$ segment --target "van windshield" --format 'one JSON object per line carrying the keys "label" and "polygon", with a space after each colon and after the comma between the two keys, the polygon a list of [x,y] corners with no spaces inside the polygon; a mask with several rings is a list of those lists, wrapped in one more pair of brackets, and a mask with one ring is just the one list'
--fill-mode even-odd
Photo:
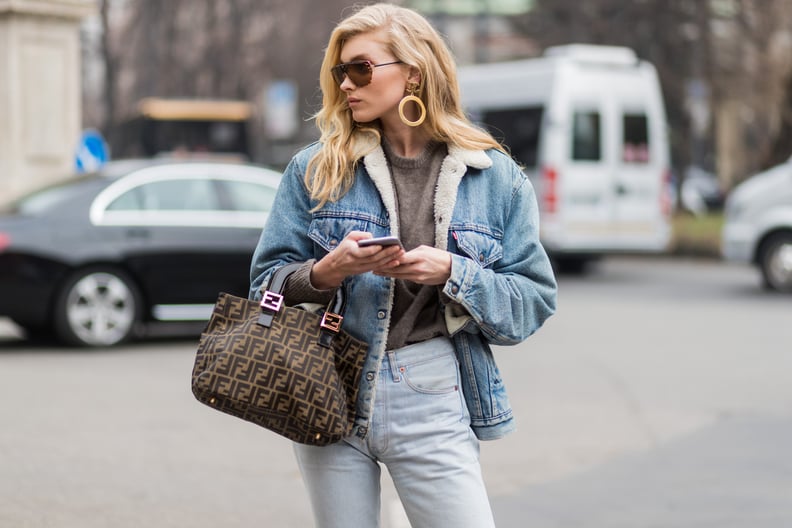
{"label": "van windshield", "polygon": [[482,125],[498,140],[507,147],[514,159],[525,168],[535,168],[537,164],[537,158],[542,119],[544,111],[542,106],[497,110],[484,112],[477,116]]}

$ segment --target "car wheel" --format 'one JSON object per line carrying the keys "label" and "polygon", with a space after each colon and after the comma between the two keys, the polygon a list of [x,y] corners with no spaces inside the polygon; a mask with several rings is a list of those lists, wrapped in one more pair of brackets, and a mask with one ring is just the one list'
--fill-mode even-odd
{"label": "car wheel", "polygon": [[785,292],[792,292],[792,233],[779,233],[772,236],[763,244],[759,262],[764,280],[767,286],[775,290]]}
{"label": "car wheel", "polygon": [[141,310],[141,297],[137,288],[131,279],[124,273],[119,270],[104,268],[82,270],[76,273],[66,282],[59,295],[54,316],[56,333],[61,340],[68,343],[83,346],[112,346],[129,339],[134,332]]}

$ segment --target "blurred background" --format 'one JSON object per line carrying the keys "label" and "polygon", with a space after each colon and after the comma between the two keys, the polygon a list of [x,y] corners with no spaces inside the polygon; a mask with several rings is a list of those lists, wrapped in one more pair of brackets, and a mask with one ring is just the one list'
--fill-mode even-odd
{"label": "blurred background", "polygon": [[[540,56],[547,47],[571,42],[627,46],[658,69],[668,121],[673,185],[677,193],[686,181],[690,191],[703,197],[706,207],[699,201],[683,208],[698,215],[721,207],[725,196],[739,181],[788,159],[792,145],[792,0],[515,0],[405,0],[397,3],[412,7],[427,15],[448,41],[460,65]],[[280,0],[64,0],[53,2],[53,13],[69,8],[79,31],[79,62],[67,64],[79,69],[79,130],[97,129],[106,142],[110,159],[152,155],[166,148],[145,122],[157,113],[144,103],[150,98],[240,101],[246,106],[218,111],[234,113],[236,122],[244,121],[244,138],[230,126],[215,131],[216,141],[237,142],[251,161],[281,168],[297,148],[317,137],[311,117],[321,103],[316,76],[329,32],[351,7],[347,0],[326,0],[320,3]],[[686,218],[678,219],[681,249],[714,252],[718,243],[704,239],[707,232],[716,233],[720,226],[717,218],[690,226]],[[19,195],[38,181],[55,179],[53,168],[37,177],[11,183],[8,195]],[[79,143],[78,129],[67,122],[71,146]],[[19,155],[19,149],[12,149],[6,156]],[[43,78],[57,81],[51,72]]]}
{"label": "blurred background", "polygon": [[[620,45],[634,49],[639,57],[654,64],[658,70],[668,114],[674,172],[682,179],[690,165],[715,175],[727,189],[753,173],[787,159],[792,151],[792,2],[788,0],[588,0],[584,2],[572,0],[406,0],[400,3],[424,12],[446,37],[460,64],[496,61],[537,56],[549,46],[571,42]],[[254,160],[274,165],[284,164],[296,147],[316,137],[315,127],[309,118],[321,104],[316,77],[329,32],[349,8],[347,1],[327,0],[319,3],[278,0],[99,0],[99,15],[86,19],[81,28],[83,124],[101,130],[118,156],[133,152],[135,147],[120,134],[125,122],[137,115],[139,101],[147,97],[217,98],[249,101],[254,106],[249,149]],[[293,105],[285,112],[279,104]]]}
{"label": "blurred background", "polygon": [[[0,216],[0,507],[0,526],[295,526],[311,524],[305,496],[288,442],[199,406],[188,390],[197,334],[208,312],[198,312],[198,325],[173,332],[188,304],[209,310],[218,290],[246,293],[249,261],[282,169],[296,150],[318,137],[311,117],[319,108],[318,72],[329,31],[354,8],[349,0],[0,0],[0,203],[11,212]],[[560,274],[559,311],[534,338],[496,352],[519,422],[518,432],[501,442],[482,445],[482,460],[499,526],[616,528],[641,526],[745,528],[792,526],[792,413],[790,296],[766,290],[792,291],[792,38],[792,0],[394,0],[424,13],[446,38],[462,69],[542,56],[550,47],[572,44],[623,45],[656,69],[662,95],[668,165],[655,173],[652,200],[658,227],[671,226],[667,245],[648,256],[614,251],[586,273]],[[383,527],[408,527],[394,490],[386,487]],[[723,263],[726,238],[736,260],[760,265],[761,272]],[[139,324],[167,323],[135,341]],[[225,165],[178,165],[174,161],[211,159]],[[138,205],[126,191],[135,191],[160,205]],[[12,205],[16,199],[44,185],[52,189]],[[616,160],[634,170],[633,160]]]}

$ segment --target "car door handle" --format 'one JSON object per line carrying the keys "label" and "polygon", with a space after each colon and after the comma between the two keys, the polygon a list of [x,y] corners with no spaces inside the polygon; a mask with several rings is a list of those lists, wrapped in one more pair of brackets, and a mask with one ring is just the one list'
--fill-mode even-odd
{"label": "car door handle", "polygon": [[127,238],[147,239],[150,235],[150,230],[143,228],[129,228],[126,233]]}

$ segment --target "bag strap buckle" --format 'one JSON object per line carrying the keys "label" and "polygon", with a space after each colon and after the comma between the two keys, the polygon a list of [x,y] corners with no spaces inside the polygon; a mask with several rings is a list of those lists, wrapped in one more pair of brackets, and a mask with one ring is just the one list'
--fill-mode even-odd
{"label": "bag strap buckle", "polygon": [[259,306],[263,309],[269,310],[275,313],[279,312],[283,304],[283,296],[277,293],[267,290],[263,294],[262,299]]}
{"label": "bag strap buckle", "polygon": [[343,316],[333,313],[326,311],[323,316],[319,327],[326,329],[335,333],[338,333],[341,329],[341,325],[343,320]]}

